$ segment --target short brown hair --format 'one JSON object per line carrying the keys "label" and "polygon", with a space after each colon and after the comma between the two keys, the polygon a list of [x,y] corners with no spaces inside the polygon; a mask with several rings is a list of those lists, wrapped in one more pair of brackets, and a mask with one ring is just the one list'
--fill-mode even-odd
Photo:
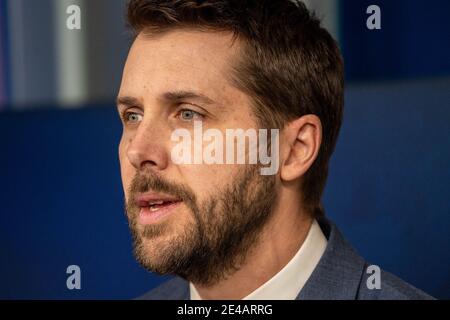
{"label": "short brown hair", "polygon": [[320,201],[327,178],[329,160],[334,150],[342,121],[344,98],[344,73],[343,62],[338,46],[328,31],[321,27],[320,22],[306,7],[302,2],[291,0],[130,0],[128,6],[128,23],[136,34],[144,30],[157,33],[179,28],[191,28],[215,31],[230,31],[244,43],[240,61],[233,68],[233,76],[234,84],[253,99],[255,114],[266,128],[283,128],[287,122],[307,114],[317,115],[321,119],[323,130],[323,139],[317,159],[305,175],[302,182],[302,191],[305,208],[316,216],[323,214]]}

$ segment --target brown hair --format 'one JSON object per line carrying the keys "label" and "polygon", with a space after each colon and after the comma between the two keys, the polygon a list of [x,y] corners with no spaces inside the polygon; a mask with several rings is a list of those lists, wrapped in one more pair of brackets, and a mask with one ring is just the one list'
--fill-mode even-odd
{"label": "brown hair", "polygon": [[253,99],[256,116],[266,128],[283,128],[286,123],[307,114],[317,115],[321,119],[323,130],[323,140],[316,161],[303,177],[302,187],[303,201],[306,209],[316,216],[323,215],[320,203],[328,172],[328,164],[335,147],[342,121],[344,98],[344,73],[343,62],[338,46],[329,33],[320,25],[320,21],[312,15],[301,1],[289,0],[130,0],[128,6],[128,22],[137,35],[142,30],[159,33],[178,28],[191,28],[215,31],[230,31],[244,44],[240,60],[233,68],[233,83]]}

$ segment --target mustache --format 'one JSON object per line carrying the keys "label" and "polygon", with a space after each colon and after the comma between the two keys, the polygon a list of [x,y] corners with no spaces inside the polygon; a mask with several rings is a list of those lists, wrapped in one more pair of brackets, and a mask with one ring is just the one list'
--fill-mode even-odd
{"label": "mustache", "polygon": [[132,201],[129,201],[136,196],[136,194],[149,192],[150,191],[154,192],[163,193],[180,199],[191,207],[195,206],[197,200],[195,194],[189,187],[182,184],[176,183],[164,178],[157,174],[152,172],[137,172],[133,178],[129,188],[129,200],[128,206],[130,206]]}

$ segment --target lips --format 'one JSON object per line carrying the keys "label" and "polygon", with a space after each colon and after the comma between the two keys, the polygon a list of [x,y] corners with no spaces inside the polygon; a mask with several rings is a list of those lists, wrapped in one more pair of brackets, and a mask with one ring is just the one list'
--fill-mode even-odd
{"label": "lips", "polygon": [[150,194],[141,194],[136,197],[136,202],[139,207],[145,207],[156,208],[171,204],[176,202],[180,202],[182,200],[181,199],[173,197],[160,194],[152,193]]}
{"label": "lips", "polygon": [[163,218],[174,212],[177,207],[182,203],[182,200],[176,197],[171,196],[157,193],[147,193],[145,194],[140,194],[135,198],[136,205],[140,208],[139,215],[139,222],[143,224],[150,224],[155,223],[159,221]]}

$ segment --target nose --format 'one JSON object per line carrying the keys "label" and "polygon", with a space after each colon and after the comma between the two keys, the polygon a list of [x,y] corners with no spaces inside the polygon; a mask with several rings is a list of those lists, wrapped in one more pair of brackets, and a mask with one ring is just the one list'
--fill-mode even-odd
{"label": "nose", "polygon": [[168,164],[168,153],[164,144],[168,140],[164,136],[164,131],[153,122],[147,123],[142,122],[141,124],[130,141],[127,150],[127,156],[130,162],[137,170],[141,170],[148,166],[154,170],[164,170]]}

